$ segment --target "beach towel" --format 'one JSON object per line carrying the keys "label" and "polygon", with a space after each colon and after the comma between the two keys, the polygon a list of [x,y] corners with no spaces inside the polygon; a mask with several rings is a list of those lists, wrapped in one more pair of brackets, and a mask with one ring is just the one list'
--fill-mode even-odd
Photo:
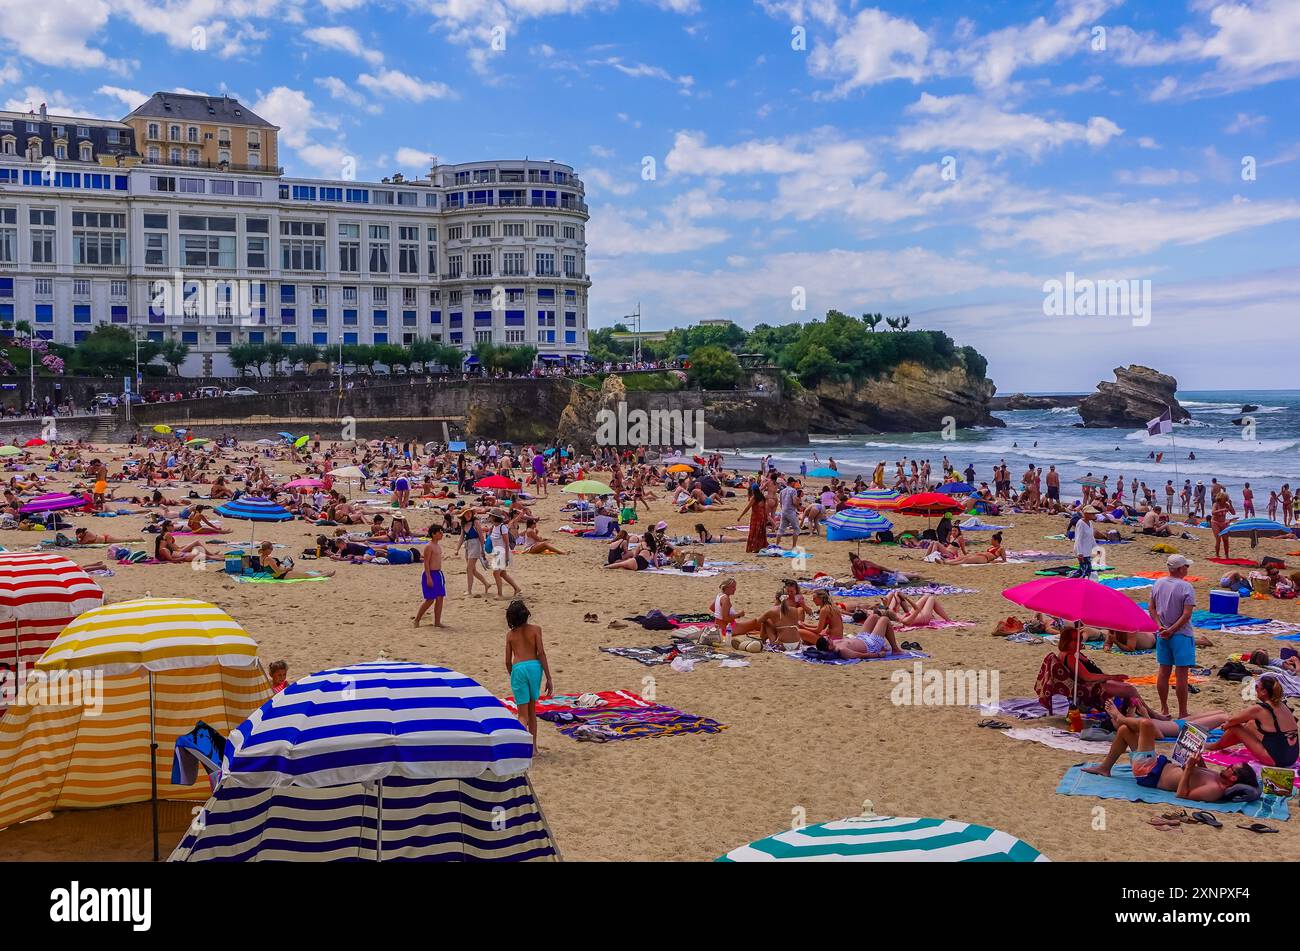
{"label": "beach towel", "polygon": [[279,584],[307,582],[321,582],[331,580],[324,576],[299,578],[276,578],[268,573],[257,573],[255,574],[233,576],[234,580],[242,583]]}
{"label": "beach towel", "polygon": [[[1240,628],[1246,628],[1267,625],[1269,620],[1237,614],[1225,614],[1198,609],[1193,612],[1191,619],[1191,624],[1196,627],[1208,630],[1230,630],[1235,631]],[[1138,606],[1144,610],[1148,610],[1148,603],[1142,601]],[[1247,631],[1242,633],[1251,633]]]}
{"label": "beach towel", "polygon": [[[1140,686],[1148,686],[1155,685],[1157,680],[1157,674],[1151,674],[1135,677],[1130,677],[1126,682],[1131,685]],[[1188,679],[1188,684],[1197,684],[1205,682],[1208,678],[1204,676],[1193,675],[1189,674]]]}
{"label": "beach towel", "polygon": [[930,583],[930,584],[908,586],[896,588],[882,588],[870,586],[841,587],[828,589],[833,596],[844,598],[858,598],[881,597],[893,592],[897,592],[912,597],[928,595],[953,595],[969,593],[975,593],[976,589]]}
{"label": "beach towel", "polygon": [[812,554],[802,551],[781,549],[774,547],[769,547],[756,553],[758,557],[805,558],[811,558]]}
{"label": "beach towel", "polygon": [[1022,551],[1008,551],[1008,557],[1015,560],[1016,563],[1046,561],[1056,561],[1068,556],[1058,553],[1040,550],[1026,550]]}
{"label": "beach towel", "polygon": [[1139,786],[1133,779],[1131,768],[1128,764],[1116,764],[1109,778],[1083,772],[1082,764],[1069,767],[1056,790],[1059,794],[1150,803],[1167,803],[1197,809],[1226,813],[1237,813],[1253,818],[1285,821],[1290,818],[1287,801],[1279,797],[1263,796],[1253,802],[1196,802],[1179,799],[1171,792]]}
{"label": "beach towel", "polygon": [[214,781],[221,764],[227,742],[224,736],[201,719],[190,732],[177,738],[174,749],[171,783],[177,786],[191,786],[197,781],[198,768],[201,764],[208,772],[210,779]]}
{"label": "beach towel", "polygon": [[[1153,580],[1168,576],[1168,572],[1164,571],[1137,571],[1133,573],[1133,577],[1144,578],[1148,578]],[[1194,583],[1204,580],[1201,576],[1186,575],[1184,580]]]}
{"label": "beach towel", "polygon": [[1008,698],[1000,700],[996,705],[974,705],[984,716],[1007,716],[1017,719],[1027,720],[1043,718],[1049,716],[1063,716],[1069,711],[1069,698],[1057,695],[1051,698],[1052,706],[1050,711],[1035,697]]}
{"label": "beach towel", "polygon": [[716,577],[720,572],[716,570],[705,569],[689,571],[686,571],[679,568],[660,567],[658,568],[649,568],[645,569],[645,573],[679,576],[708,578],[706,577]]}
{"label": "beach towel", "polygon": [[1138,577],[1115,577],[1099,579],[1099,583],[1109,588],[1119,590],[1136,589],[1150,587],[1154,584],[1154,579]]}
{"label": "beach towel", "polygon": [[906,632],[918,630],[930,629],[970,628],[975,626],[974,622],[944,620],[940,618],[934,618],[925,625],[915,625],[901,626],[895,629],[898,632]]}
{"label": "beach towel", "polygon": [[959,523],[959,527],[964,531],[988,531],[1009,530],[1013,527],[1010,525],[999,525],[984,523],[980,521],[976,516]]}
{"label": "beach towel", "polygon": [[865,662],[880,661],[901,661],[928,658],[932,656],[927,653],[910,650],[902,651],[898,653],[876,658],[841,658],[831,653],[805,647],[802,651],[790,652],[778,649],[768,652],[780,654],[786,657],[809,663],[829,665],[852,665]]}
{"label": "beach towel", "polygon": [[[1104,756],[1111,746],[1111,740],[1086,740],[1079,734],[1055,727],[1038,727],[1036,728],[1013,728],[1000,732],[1012,739],[1035,742],[1055,749],[1100,756]],[[1212,743],[1222,737],[1222,731],[1217,729],[1209,732],[1207,742]],[[1156,742],[1173,742],[1177,737],[1161,737]]]}
{"label": "beach towel", "polygon": [[540,714],[542,718],[556,722],[560,733],[575,739],[625,740],[685,735],[693,733],[718,734],[727,727],[715,720],[685,713],[675,708],[659,705],[644,707],[616,707],[574,711],[556,711]]}
{"label": "beach towel", "polygon": [[[650,707],[654,705],[638,695],[629,691],[618,690],[594,692],[583,694],[556,695],[538,700],[535,706],[537,713],[578,710],[582,711],[592,709],[588,706],[581,706],[578,702],[580,697],[593,697],[601,701],[597,706],[601,708],[610,707]],[[517,706],[512,697],[500,699],[502,703],[511,713],[518,714]]]}
{"label": "beach towel", "polygon": [[1228,559],[1218,558],[1207,558],[1206,561],[1218,564],[1230,566],[1237,566],[1258,567],[1258,563],[1254,560],[1237,558]]}
{"label": "beach towel", "polygon": [[732,654],[713,651],[700,645],[683,642],[679,644],[660,645],[645,647],[600,647],[599,651],[634,660],[646,666],[671,665],[673,661],[679,657],[685,657],[698,662],[704,662],[727,659]]}

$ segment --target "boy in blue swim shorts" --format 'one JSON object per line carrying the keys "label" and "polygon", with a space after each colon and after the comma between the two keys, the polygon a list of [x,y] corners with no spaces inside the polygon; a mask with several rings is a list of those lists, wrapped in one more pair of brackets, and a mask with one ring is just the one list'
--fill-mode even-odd
{"label": "boy in blue swim shorts", "polygon": [[444,531],[441,525],[434,524],[429,531],[430,542],[424,548],[422,558],[421,591],[424,599],[414,618],[414,626],[418,627],[422,618],[431,606],[434,608],[434,627],[443,627],[441,619],[446,590],[445,585],[445,578],[442,568],[442,553],[439,543]]}
{"label": "boy in blue swim shorts", "polygon": [[[537,748],[536,704],[540,698],[553,695],[552,679],[542,640],[541,628],[529,622],[530,613],[523,600],[514,600],[506,610],[506,619],[509,629],[506,642],[506,665],[519,720],[531,733],[535,752]],[[544,676],[545,690],[541,690]]]}

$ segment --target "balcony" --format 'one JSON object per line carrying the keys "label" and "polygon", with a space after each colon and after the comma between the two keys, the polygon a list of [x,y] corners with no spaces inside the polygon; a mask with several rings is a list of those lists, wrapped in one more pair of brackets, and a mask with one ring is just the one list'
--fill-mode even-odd
{"label": "balcony", "polygon": [[278,176],[283,174],[283,168],[276,166],[252,165],[229,162],[222,162],[206,160],[192,161],[181,160],[173,161],[167,159],[159,158],[154,160],[146,160],[144,164],[151,166],[157,166],[184,169],[197,169],[232,172],[265,174]]}

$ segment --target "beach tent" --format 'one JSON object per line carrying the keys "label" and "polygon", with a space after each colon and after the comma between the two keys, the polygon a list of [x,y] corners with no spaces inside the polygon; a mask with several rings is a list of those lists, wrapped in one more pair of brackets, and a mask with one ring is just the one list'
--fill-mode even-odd
{"label": "beach tent", "polygon": [[323,671],[294,682],[266,702],[230,734],[223,758],[221,779],[195,823],[171,857],[171,861],[496,861],[555,860],[559,855],[526,773],[532,758],[532,738],[503,704],[473,679],[446,668],[409,663],[376,662]]}
{"label": "beach tent", "polygon": [[[22,665],[36,662],[66,625],[78,615],[103,603],[103,592],[97,583],[77,564],[64,556],[52,553],[0,552],[0,630],[13,624],[13,651],[0,651],[0,664],[7,666],[12,658],[12,685],[16,685]],[[5,698],[0,696],[0,713],[4,708]]]}
{"label": "beach tent", "polygon": [[807,861],[909,862],[1045,862],[1050,861],[1033,847],[1007,833],[986,827],[948,819],[887,817],[871,815],[812,825],[780,833],[732,850],[717,860],[727,862]]}
{"label": "beach tent", "polygon": [[270,695],[270,682],[257,660],[257,644],[229,616],[212,605],[186,599],[140,599],[92,609],[70,623],[36,664],[37,673],[0,722],[0,828],[55,809],[95,808],[154,800],[154,846],[157,853],[157,798],[203,800],[210,792],[206,778],[191,786],[172,785],[170,752],[179,736],[189,732],[200,718],[221,732],[233,729]]}
{"label": "beach tent", "polygon": [[808,478],[829,479],[835,479],[844,478],[844,475],[837,470],[826,467],[820,467],[810,470],[807,474]]}
{"label": "beach tent", "polygon": [[[215,605],[186,598],[142,598],[91,609],[69,624],[36,664],[36,671],[46,673],[54,719],[75,748],[81,750],[83,781],[89,802],[64,802],[68,781],[55,783],[60,805],[114,805],[153,799],[153,855],[157,856],[157,799],[183,797],[183,791],[172,786],[169,761],[156,756],[160,746],[168,749],[200,719],[219,730],[227,729],[268,696],[271,685],[257,660],[257,643],[230,616]],[[43,745],[49,724],[10,737],[8,726],[16,705],[6,712],[0,738],[0,788],[5,799],[12,788],[9,758]],[[104,709],[98,712],[86,701],[88,691],[96,691],[103,682]],[[65,703],[78,690],[75,702]]]}

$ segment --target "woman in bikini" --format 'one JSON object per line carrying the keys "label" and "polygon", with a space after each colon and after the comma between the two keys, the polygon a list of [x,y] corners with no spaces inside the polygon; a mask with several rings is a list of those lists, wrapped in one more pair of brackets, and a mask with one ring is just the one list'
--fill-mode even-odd
{"label": "woman in bikini", "polygon": [[992,535],[990,546],[984,552],[972,552],[968,554],[952,554],[959,550],[945,546],[937,542],[933,543],[927,553],[927,559],[930,554],[938,552],[943,563],[957,565],[970,564],[979,565],[1007,561],[1006,551],[1002,545],[1002,532],[996,532]]}
{"label": "woman in bikini", "polygon": [[522,544],[516,551],[521,554],[567,554],[544,539],[540,535],[535,518],[528,518],[525,522],[525,526],[522,536]]}
{"label": "woman in bikini", "polygon": [[760,619],[763,640],[787,652],[797,652],[805,646],[800,634],[800,621],[802,612],[794,606],[788,594],[783,590],[778,593],[776,605],[763,614]]}
{"label": "woman in bikini", "polygon": [[1242,743],[1255,758],[1265,765],[1291,768],[1300,758],[1300,747],[1295,716],[1284,700],[1284,686],[1278,677],[1265,674],[1256,681],[1255,687],[1257,703],[1226,720],[1222,738],[1205,749],[1209,751],[1221,750]]}
{"label": "woman in bikini", "polygon": [[842,659],[870,659],[884,657],[903,652],[894,637],[893,625],[887,613],[878,609],[870,612],[860,611],[854,613],[853,620],[863,626],[856,634],[835,640],[830,638],[820,638],[816,643],[817,649],[833,651]]}
{"label": "woman in bikini", "polygon": [[230,530],[214,523],[202,513],[210,507],[200,504],[196,504],[191,509],[187,522],[187,527],[189,532],[196,535],[209,534],[227,534]]}
{"label": "woman in bikini", "polygon": [[224,557],[222,552],[210,550],[201,542],[195,542],[183,547],[178,547],[172,531],[171,522],[165,522],[155,541],[155,557],[158,561],[168,563],[188,563],[200,559],[219,559]]}

